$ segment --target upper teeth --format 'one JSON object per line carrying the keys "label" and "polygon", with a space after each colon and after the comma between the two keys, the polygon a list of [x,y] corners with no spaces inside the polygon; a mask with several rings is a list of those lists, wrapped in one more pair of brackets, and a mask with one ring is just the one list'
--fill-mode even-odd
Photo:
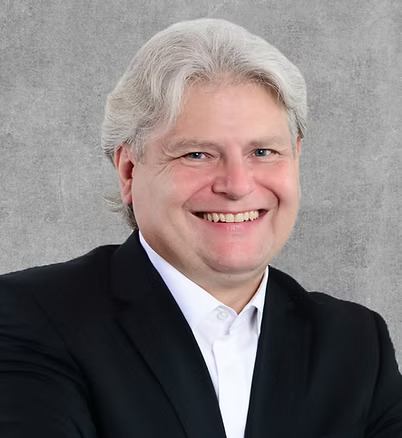
{"label": "upper teeth", "polygon": [[226,214],[222,213],[204,213],[203,216],[204,219],[215,222],[221,221],[222,222],[242,222],[250,220],[254,220],[258,218],[259,214],[258,211],[251,211],[247,212],[233,214],[231,213]]}

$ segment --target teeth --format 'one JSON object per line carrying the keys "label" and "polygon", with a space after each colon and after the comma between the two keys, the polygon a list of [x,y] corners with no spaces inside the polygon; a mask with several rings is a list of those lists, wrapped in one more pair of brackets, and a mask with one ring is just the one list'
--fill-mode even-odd
{"label": "teeth", "polygon": [[257,210],[241,213],[234,214],[230,213],[226,214],[220,213],[204,213],[202,216],[204,219],[213,222],[226,222],[231,223],[235,222],[238,223],[246,221],[252,221],[260,217]]}

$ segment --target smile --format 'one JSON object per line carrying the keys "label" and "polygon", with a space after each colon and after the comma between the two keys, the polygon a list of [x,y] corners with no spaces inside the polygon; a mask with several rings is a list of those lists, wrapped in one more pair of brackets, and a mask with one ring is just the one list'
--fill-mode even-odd
{"label": "smile", "polygon": [[237,223],[256,220],[265,210],[254,210],[250,211],[235,213],[220,213],[216,212],[206,213],[196,213],[197,216],[211,222],[220,222],[233,223]]}

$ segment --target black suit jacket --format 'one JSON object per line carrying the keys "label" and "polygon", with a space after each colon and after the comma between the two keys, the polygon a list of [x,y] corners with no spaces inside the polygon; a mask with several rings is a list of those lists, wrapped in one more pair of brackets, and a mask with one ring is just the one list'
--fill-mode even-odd
{"label": "black suit jacket", "polygon": [[[82,257],[69,262],[0,276],[0,438],[153,438],[157,437],[190,438],[223,438],[225,434],[215,393],[205,363],[190,329],[176,303],[139,243],[136,232],[123,245],[101,247]],[[338,300],[322,294],[308,293],[290,277],[271,267],[253,380],[246,432],[246,438],[371,438],[402,438],[402,383],[385,323],[378,315],[358,305]]]}

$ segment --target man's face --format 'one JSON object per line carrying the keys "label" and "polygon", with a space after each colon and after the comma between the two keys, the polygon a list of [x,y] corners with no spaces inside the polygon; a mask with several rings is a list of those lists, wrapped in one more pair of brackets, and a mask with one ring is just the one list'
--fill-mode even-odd
{"label": "man's face", "polygon": [[299,140],[296,153],[292,148],[286,111],[270,91],[253,83],[224,87],[196,86],[187,93],[183,109],[174,128],[160,139],[149,144],[141,161],[133,161],[131,188],[131,198],[138,225],[145,239],[157,253],[191,279],[199,284],[218,275],[237,274],[257,277],[287,241],[296,219],[299,201],[299,180],[298,176]]}

